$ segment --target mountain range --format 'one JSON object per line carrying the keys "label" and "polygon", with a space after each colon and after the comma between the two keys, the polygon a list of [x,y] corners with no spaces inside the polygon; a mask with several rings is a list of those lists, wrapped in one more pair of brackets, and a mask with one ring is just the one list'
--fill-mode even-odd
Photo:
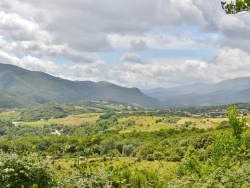
{"label": "mountain range", "polygon": [[159,107],[163,104],[159,100],[149,97],[144,94],[137,88],[128,88],[119,86],[111,83],[105,82],[77,81],[72,81],[52,76],[42,72],[31,71],[12,65],[0,63],[0,108],[10,108],[17,107],[17,108],[33,106],[52,102],[65,103],[74,103],[89,100],[102,100],[118,102],[147,107]]}
{"label": "mountain range", "polygon": [[227,80],[212,84],[197,83],[169,88],[159,88],[148,90],[142,90],[142,92],[137,88],[128,88],[119,86],[108,82],[76,81],[72,81],[52,76],[43,72],[31,71],[12,65],[0,63],[0,108],[21,108],[54,102],[61,103],[75,103],[83,101],[100,100],[118,102],[145,107],[156,108],[179,107],[202,106],[223,105],[233,103],[250,102],[250,77],[244,77]]}
{"label": "mountain range", "polygon": [[231,79],[223,81],[213,84],[208,84],[196,83],[188,85],[180,86],[169,88],[160,88],[149,90],[142,90],[147,95],[156,98],[162,101],[166,107],[178,107],[203,106],[222,105],[229,104],[233,103],[250,102],[250,77],[241,77],[239,78]]}

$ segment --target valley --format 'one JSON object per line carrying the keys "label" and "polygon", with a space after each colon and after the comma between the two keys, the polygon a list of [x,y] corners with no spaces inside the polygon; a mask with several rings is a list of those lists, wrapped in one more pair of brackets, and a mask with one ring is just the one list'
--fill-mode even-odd
{"label": "valley", "polygon": [[250,188],[250,182],[250,37],[249,33],[250,17],[250,0],[213,1],[191,0],[118,0],[72,0],[51,1],[11,0],[0,0],[0,188]]}
{"label": "valley", "polygon": [[[0,115],[0,144],[1,156],[10,156],[1,160],[4,165],[10,164],[6,159],[11,158],[15,164],[20,159],[25,166],[26,158],[34,161],[33,168],[43,160],[46,165],[46,172],[50,183],[49,187],[57,186],[76,187],[88,185],[95,187],[103,187],[107,185],[115,187],[137,187],[138,183],[142,187],[181,187],[185,184],[194,187],[189,182],[190,177],[195,178],[195,187],[199,187],[199,182],[206,183],[214,180],[208,175],[216,173],[218,168],[224,169],[226,173],[235,173],[224,160],[229,160],[231,164],[238,165],[237,169],[242,169],[241,165],[236,162],[240,159],[244,165],[248,158],[248,136],[250,132],[246,127],[242,135],[241,145],[245,148],[240,155],[236,154],[237,139],[232,136],[233,130],[227,117],[228,106],[221,106],[197,108],[184,108],[160,110],[146,109],[116,103],[101,101],[83,104],[61,104],[53,103],[27,109],[2,109]],[[237,118],[244,115],[247,125],[250,121],[248,116],[250,105],[241,103],[237,107]],[[22,167],[17,165],[13,172]],[[222,147],[221,142],[229,144]]]}

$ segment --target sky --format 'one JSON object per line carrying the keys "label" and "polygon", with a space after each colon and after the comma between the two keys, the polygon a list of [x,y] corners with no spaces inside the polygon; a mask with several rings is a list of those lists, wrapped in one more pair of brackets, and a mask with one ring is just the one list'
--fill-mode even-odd
{"label": "sky", "polygon": [[40,71],[59,77],[72,80],[108,81],[126,87],[137,87],[147,89],[161,87],[170,87],[193,83],[213,83],[228,79],[250,76],[250,13],[240,13],[236,15],[226,15],[222,9],[219,0],[204,1],[200,0],[88,0],[0,0],[0,63],[16,65],[29,70]]}

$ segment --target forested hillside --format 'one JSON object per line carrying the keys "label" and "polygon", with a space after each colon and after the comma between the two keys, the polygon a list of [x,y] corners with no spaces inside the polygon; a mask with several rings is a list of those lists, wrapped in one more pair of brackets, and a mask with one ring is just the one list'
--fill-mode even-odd
{"label": "forested hillside", "polygon": [[[156,99],[147,96],[142,93],[139,89],[135,88],[127,88],[106,82],[99,82],[97,83],[89,81],[71,81],[63,79],[46,74],[42,72],[30,71],[20,68],[16,66],[5,64],[0,64],[0,88],[2,92],[7,92],[12,96],[12,100],[5,100],[5,103],[0,103],[0,107],[12,107],[15,105],[17,105],[13,107],[24,107],[35,105],[43,104],[52,102],[65,103],[74,103],[83,101],[87,101],[100,100],[117,102],[126,103],[139,106],[150,107],[162,107],[161,103]],[[10,103],[8,106],[8,101]]]}

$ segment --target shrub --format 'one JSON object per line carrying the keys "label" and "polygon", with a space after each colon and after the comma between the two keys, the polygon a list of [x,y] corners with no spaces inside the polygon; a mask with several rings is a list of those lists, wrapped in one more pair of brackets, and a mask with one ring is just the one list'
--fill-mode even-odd
{"label": "shrub", "polygon": [[146,158],[146,160],[150,161],[154,161],[154,155],[152,154],[148,154]]}
{"label": "shrub", "polygon": [[134,149],[134,146],[131,144],[127,145],[124,145],[122,149],[122,156],[124,156],[125,157],[130,156],[130,155]]}
{"label": "shrub", "polygon": [[47,164],[43,161],[39,162],[37,156],[28,155],[30,156],[20,156],[15,154],[11,154],[7,155],[7,154],[0,153],[0,187],[9,187],[13,188],[26,187],[30,187],[35,186],[39,188],[50,188],[56,186],[56,182],[54,180],[53,175],[49,170]]}
{"label": "shrub", "polygon": [[155,160],[160,160],[164,158],[164,156],[162,152],[160,151],[155,151],[153,155]]}

